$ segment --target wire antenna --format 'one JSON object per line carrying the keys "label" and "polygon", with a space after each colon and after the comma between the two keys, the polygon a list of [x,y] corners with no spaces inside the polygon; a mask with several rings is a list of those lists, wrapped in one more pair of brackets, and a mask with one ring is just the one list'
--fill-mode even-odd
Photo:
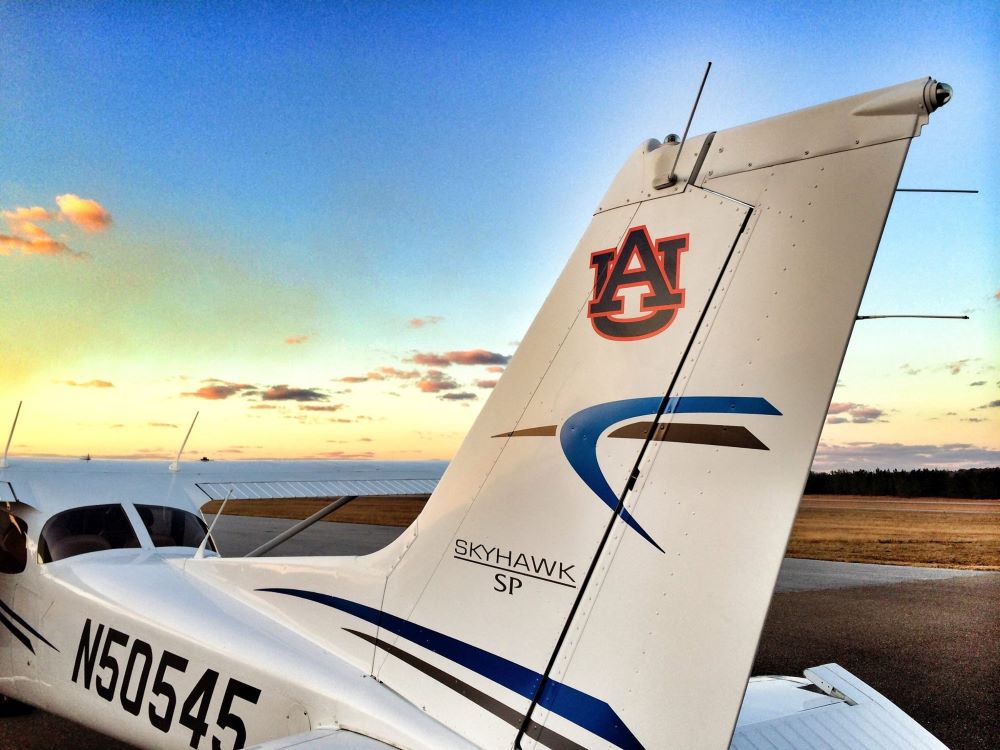
{"label": "wire antenna", "polygon": [[194,426],[201,411],[195,413],[195,415],[174,461],[170,464],[169,469],[170,471],[175,472],[179,471],[180,460]]}
{"label": "wire antenna", "polygon": [[19,401],[18,405],[12,425],[6,445],[2,460],[0,460],[0,469],[8,468],[9,465],[7,460],[8,454],[12,439],[16,426],[23,401]]}
{"label": "wire antenna", "polygon": [[666,186],[673,185],[677,180],[675,172],[681,154],[685,143],[706,82],[712,65],[712,61],[709,61],[706,68],[684,131],[673,165],[669,171]]}
{"label": "wire antenna", "polygon": [[859,321],[863,320],[901,318],[934,319],[970,320],[969,315],[930,315],[908,314],[890,314],[888,315],[858,315],[855,319]]}

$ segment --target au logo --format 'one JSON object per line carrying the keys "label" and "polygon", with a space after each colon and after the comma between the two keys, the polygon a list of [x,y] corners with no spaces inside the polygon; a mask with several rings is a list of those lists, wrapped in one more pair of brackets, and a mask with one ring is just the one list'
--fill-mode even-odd
{"label": "au logo", "polygon": [[[594,296],[588,306],[588,317],[597,333],[606,339],[631,341],[651,337],[665,330],[684,306],[685,290],[679,287],[680,254],[688,249],[689,236],[685,234],[667,237],[652,241],[645,225],[630,228],[621,247],[594,252],[589,263],[595,272]],[[641,286],[645,289],[638,298],[638,309],[626,310],[626,302],[621,290]]]}

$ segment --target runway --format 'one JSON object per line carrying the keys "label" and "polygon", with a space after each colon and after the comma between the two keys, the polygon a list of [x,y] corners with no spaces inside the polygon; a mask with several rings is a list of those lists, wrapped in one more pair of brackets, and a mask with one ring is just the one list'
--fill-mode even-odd
{"label": "runway", "polygon": [[[892,700],[954,750],[996,750],[1000,736],[1000,696],[992,687],[1000,670],[1000,611],[1000,573],[788,559],[783,562],[752,674],[800,674],[803,668],[837,661]],[[130,747],[38,710],[30,715],[0,719],[0,750],[126,750]],[[321,522],[268,555],[365,554],[386,544],[401,533],[402,528]],[[215,535],[221,551],[228,556],[242,556],[294,522],[288,520],[227,516],[220,520]]]}

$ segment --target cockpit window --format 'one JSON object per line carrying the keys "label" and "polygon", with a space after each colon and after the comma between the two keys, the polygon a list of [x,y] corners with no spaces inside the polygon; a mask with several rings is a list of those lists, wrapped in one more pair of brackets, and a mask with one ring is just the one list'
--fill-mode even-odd
{"label": "cockpit window", "polygon": [[[194,514],[177,508],[136,504],[136,508],[156,547],[179,546],[197,548],[205,537],[206,527],[201,518]],[[215,551],[210,538],[207,548]]]}
{"label": "cockpit window", "polygon": [[14,574],[22,572],[25,568],[27,555],[26,548],[26,534],[27,526],[21,519],[7,512],[0,512],[0,573]]}
{"label": "cockpit window", "polygon": [[68,510],[53,516],[43,528],[39,545],[39,557],[43,563],[52,562],[90,552],[124,548],[139,548],[139,542],[124,510],[120,505],[99,505]]}

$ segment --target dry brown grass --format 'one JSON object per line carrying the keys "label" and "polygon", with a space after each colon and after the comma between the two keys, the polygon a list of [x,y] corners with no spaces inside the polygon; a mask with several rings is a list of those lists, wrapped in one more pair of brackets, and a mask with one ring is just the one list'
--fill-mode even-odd
{"label": "dry brown grass", "polygon": [[806,496],[801,505],[793,529],[787,556],[837,561],[993,570],[1000,570],[1000,502],[926,498],[912,499],[880,497]]}
{"label": "dry brown grass", "polygon": [[[982,501],[933,498],[911,499],[884,497],[824,496],[805,496],[797,515],[787,553],[791,557],[838,561],[994,570],[1000,570],[1000,501]],[[327,517],[328,521],[372,524],[405,527],[419,514],[428,496],[361,497]],[[298,519],[305,518],[328,504],[333,499],[229,501],[226,514]],[[206,515],[217,512],[219,501],[212,501],[202,507]]]}
{"label": "dry brown grass", "polygon": [[[427,500],[427,495],[407,496],[375,496],[358,498],[326,517],[325,521],[405,527],[417,516]],[[314,499],[232,500],[226,504],[225,515],[233,515],[293,519],[303,519],[322,509],[336,498],[318,498]],[[201,508],[206,517],[216,513],[221,505],[221,501],[210,501]]]}

